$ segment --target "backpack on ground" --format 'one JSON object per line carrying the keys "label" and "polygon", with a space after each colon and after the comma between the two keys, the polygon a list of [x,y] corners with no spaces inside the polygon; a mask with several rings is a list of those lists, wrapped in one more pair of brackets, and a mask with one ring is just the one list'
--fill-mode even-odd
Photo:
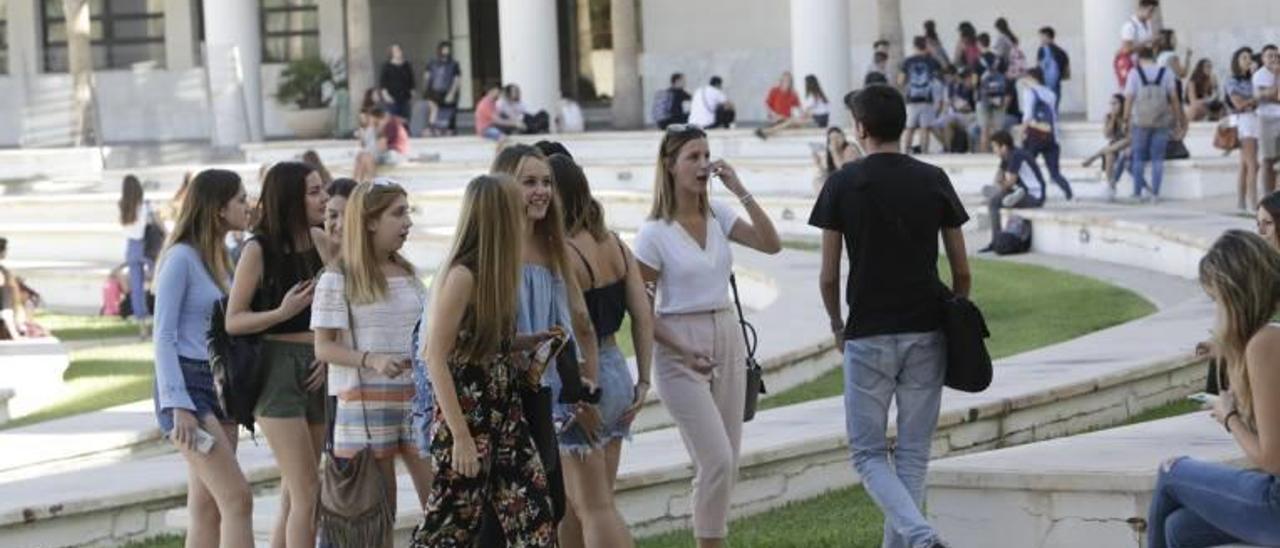
{"label": "backpack on ground", "polygon": [[1032,242],[1032,222],[1019,216],[1014,215],[1009,218],[1004,229],[998,233],[992,243],[992,250],[998,255],[1009,255],[1025,253],[1030,251]]}
{"label": "backpack on ground", "polygon": [[1173,112],[1169,102],[1168,92],[1161,84],[1166,71],[1163,66],[1159,69],[1154,80],[1148,80],[1146,73],[1140,66],[1134,68],[1141,84],[1134,99],[1132,124],[1137,127],[1148,128],[1164,128],[1171,127],[1173,123]]}
{"label": "backpack on ground", "polygon": [[654,122],[659,123],[668,118],[672,110],[672,106],[674,95],[670,89],[662,89],[655,93],[651,109],[651,115]]}
{"label": "backpack on ground", "polygon": [[909,64],[908,71],[907,100],[911,103],[931,103],[933,100],[933,75],[928,64],[924,62],[917,62]]}

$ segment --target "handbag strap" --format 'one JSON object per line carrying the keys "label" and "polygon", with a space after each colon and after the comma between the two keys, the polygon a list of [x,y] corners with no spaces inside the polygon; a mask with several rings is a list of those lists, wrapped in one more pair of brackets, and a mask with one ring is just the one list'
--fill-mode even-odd
{"label": "handbag strap", "polygon": [[[344,298],[346,304],[348,319],[348,330],[350,337],[353,350],[358,350],[354,317],[351,303],[344,289]],[[372,435],[368,420],[367,409],[367,405],[362,397],[360,401],[361,405],[363,423],[366,434],[367,447],[372,447]],[[362,374],[363,364],[355,368],[358,382],[357,388],[363,387],[363,381]]]}
{"label": "handbag strap", "polygon": [[758,345],[758,338],[754,326],[745,320],[739,296],[735,275],[731,273],[729,279],[736,310],[743,336],[749,359],[754,359],[756,350]]}

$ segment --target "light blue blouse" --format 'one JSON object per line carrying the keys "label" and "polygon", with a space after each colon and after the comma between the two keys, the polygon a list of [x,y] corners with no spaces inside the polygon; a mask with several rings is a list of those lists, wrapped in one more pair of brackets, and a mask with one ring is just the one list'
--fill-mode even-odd
{"label": "light blue blouse", "polygon": [[[563,327],[570,337],[574,339],[565,282],[546,267],[534,264],[524,264],[522,270],[522,280],[519,289],[516,331],[520,334],[531,334],[546,330],[555,325]],[[555,367],[550,365],[543,374],[542,383],[546,387],[558,382],[558,377],[553,381],[551,377],[557,375]]]}
{"label": "light blue blouse", "polygon": [[196,249],[184,242],[171,247],[162,258],[155,279],[154,343],[155,347],[155,368],[158,405],[160,409],[177,408],[195,411],[195,406],[187,390],[178,360],[179,356],[194,360],[208,360],[207,337],[213,306],[225,295],[204,266]]}

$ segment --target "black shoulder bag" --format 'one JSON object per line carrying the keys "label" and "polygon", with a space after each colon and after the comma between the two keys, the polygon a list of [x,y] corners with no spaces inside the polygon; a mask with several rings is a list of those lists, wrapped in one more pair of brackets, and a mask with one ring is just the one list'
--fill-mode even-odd
{"label": "black shoulder bag", "polygon": [[214,304],[206,339],[210,364],[219,401],[229,418],[250,432],[255,432],[254,409],[261,393],[265,377],[260,361],[261,335],[232,336],[225,330],[225,320],[229,297],[224,297]]}
{"label": "black shoulder bag", "polygon": [[763,372],[755,357],[756,350],[758,346],[758,336],[754,326],[745,320],[736,283],[736,277],[731,273],[730,278],[730,284],[747,354],[745,362],[747,375],[746,381],[745,402],[743,420],[747,422],[752,421],[756,413],[759,395],[767,393],[763,378]]}

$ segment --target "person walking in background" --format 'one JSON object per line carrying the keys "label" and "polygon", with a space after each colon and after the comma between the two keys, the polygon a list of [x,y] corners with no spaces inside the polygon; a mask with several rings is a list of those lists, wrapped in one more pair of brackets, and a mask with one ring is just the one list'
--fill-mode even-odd
{"label": "person walking in background", "polygon": [[685,75],[678,72],[671,75],[669,87],[658,92],[654,98],[652,115],[659,129],[665,130],[668,125],[687,123],[689,118],[689,108],[692,97],[685,89],[686,83]]}
{"label": "person walking in background", "polygon": [[428,124],[431,135],[451,135],[456,133],[456,118],[458,101],[462,79],[462,73],[459,63],[453,58],[451,42],[443,41],[438,44],[436,56],[426,65],[424,73],[425,86],[424,96],[429,105]]}
{"label": "person walking in background", "polygon": [[701,87],[695,91],[691,100],[689,124],[703,129],[726,128],[731,128],[736,118],[736,113],[733,103],[728,99],[723,90],[723,80],[718,76],[712,76],[708,85]]}
{"label": "person walking in background", "polygon": [[1060,162],[1061,148],[1059,144],[1060,125],[1056,109],[1057,99],[1053,91],[1043,84],[1043,75],[1038,67],[1026,72],[1021,82],[1022,91],[1019,98],[1020,108],[1023,113],[1024,138],[1023,147],[1032,158],[1043,156],[1050,177],[1064,193],[1068,201],[1075,199],[1072,187],[1060,170]]}
{"label": "person walking in background", "polygon": [[1236,128],[1240,147],[1240,166],[1238,178],[1238,209],[1249,210],[1256,208],[1258,195],[1257,186],[1259,168],[1258,153],[1260,132],[1257,112],[1258,104],[1253,85],[1253,52],[1249,47],[1242,47],[1232,55],[1231,76],[1225,83],[1224,92],[1228,110],[1231,114],[1231,123]]}
{"label": "person walking in background", "polygon": [[988,199],[987,205],[991,231],[991,242],[978,252],[985,253],[993,251],[998,234],[1003,230],[1001,212],[1003,208],[1021,209],[1042,207],[1046,197],[1046,184],[1043,176],[1034,159],[1024,151],[1016,148],[1009,132],[1001,131],[992,136],[993,149],[1000,161],[994,184],[983,189],[984,197]]}
{"label": "person walking in background", "polygon": [[1159,7],[1159,0],[1140,0],[1136,13],[1122,25],[1120,32],[1121,45],[1114,58],[1113,64],[1119,87],[1124,88],[1127,84],[1129,72],[1138,64],[1138,51],[1142,48],[1154,48],[1157,35],[1153,22],[1155,14]]}
{"label": "person walking in background", "polygon": [[[425,508],[431,485],[431,465],[418,453],[410,415],[414,386],[409,370],[412,350],[412,333],[424,307],[426,295],[413,267],[400,253],[413,224],[406,192],[397,184],[384,178],[357,186],[347,202],[340,259],[321,275],[315,287],[310,326],[315,332],[315,358],[329,365],[329,390],[337,395],[332,453],[335,458],[350,459],[369,446],[384,478],[396,478],[395,457],[399,458],[412,479],[421,507]],[[393,516],[396,508],[396,485],[392,480],[384,493]],[[368,546],[377,546],[382,539],[362,538]]]}
{"label": "person walking in background", "polygon": [[479,176],[467,184],[452,246],[435,282],[428,314],[425,357],[433,392],[433,425],[428,436],[434,476],[423,519],[412,533],[411,547],[471,546],[480,533],[484,507],[492,507],[501,522],[502,537],[507,546],[551,548],[558,542],[544,465],[535,446],[519,394],[538,387],[513,360],[513,353],[524,351],[541,340],[520,339],[515,332],[520,281],[524,200],[517,185],[507,176]]}
{"label": "person walking in background", "polygon": [[1002,17],[996,19],[994,25],[997,31],[997,35],[992,50],[1003,60],[1006,67],[1006,73],[1009,78],[1015,80],[1023,76],[1028,68],[1026,58],[1021,48],[1019,39],[1012,31],[1006,19]]}
{"label": "person walking in background", "polygon": [[310,329],[314,279],[333,258],[324,256],[326,238],[321,228],[328,198],[318,174],[300,162],[280,162],[270,168],[263,179],[260,205],[261,215],[238,261],[227,304],[226,331],[230,335],[262,334],[260,361],[264,379],[254,413],[282,473],[282,508],[273,532],[274,544],[294,548],[314,546],[316,537],[314,521],[319,490],[318,464],[326,433],[325,420],[326,367],[314,357],[315,334]]}
{"label": "person walking in background", "polygon": [[1272,47],[1264,50],[1263,65],[1254,73],[1252,81],[1258,106],[1256,111],[1259,123],[1259,149],[1262,160],[1262,171],[1263,193],[1270,194],[1276,190],[1277,182],[1277,163],[1280,159],[1280,50]]}
{"label": "person walking in background", "polygon": [[1053,27],[1047,26],[1041,28],[1039,32],[1041,44],[1037,52],[1037,65],[1041,70],[1044,77],[1045,84],[1056,95],[1055,110],[1060,111],[1060,105],[1062,98],[1062,82],[1071,78],[1069,55],[1055,43],[1057,33]]}
{"label": "person walking in background", "polygon": [[411,115],[411,102],[415,88],[415,79],[412,67],[407,61],[399,44],[391,44],[388,49],[388,57],[381,68],[379,79],[379,84],[384,100],[391,104],[391,113],[398,117],[402,122],[407,123]]}
{"label": "person walking in background", "polygon": [[[1181,103],[1178,99],[1174,83],[1175,77],[1165,68],[1156,66],[1154,51],[1150,48],[1144,47],[1138,50],[1139,64],[1130,72],[1125,88],[1126,103],[1125,110],[1130,129],[1135,198],[1143,199],[1144,188],[1150,192],[1150,201],[1158,201],[1164,173],[1164,163],[1166,148],[1171,135],[1181,133],[1185,118]],[[1149,187],[1144,172],[1148,161],[1152,162],[1152,179]]]}
{"label": "person walking in background", "polygon": [[767,126],[756,129],[755,135],[761,139],[765,139],[774,134],[786,129],[801,127],[806,121],[799,98],[795,92],[793,78],[790,72],[786,71],[782,74],[777,85],[769,90],[765,102],[768,119]]}
{"label": "person walking in background", "polygon": [[1232,229],[1219,238],[1200,262],[1199,281],[1216,305],[1218,322],[1214,332],[1215,355],[1225,362],[1230,388],[1214,401],[1211,416],[1229,433],[1245,457],[1245,468],[1184,457],[1171,458],[1160,466],[1148,516],[1146,546],[1153,548],[1239,544],[1280,545],[1280,449],[1273,440],[1280,438],[1280,368],[1273,366],[1280,357],[1280,327],[1273,323],[1280,294],[1280,254],[1259,235]]}
{"label": "person walking in background", "polygon": [[[844,354],[846,424],[854,466],[866,489],[885,516],[883,548],[934,548],[947,546],[922,514],[927,464],[938,417],[946,363],[946,343],[941,327],[937,262],[939,233],[951,268],[954,294],[967,297],[971,281],[961,226],[969,219],[944,170],[901,154],[899,138],[906,123],[905,100],[896,89],[874,85],[854,95],[850,100],[857,136],[869,156],[847,165],[828,180],[813,208],[808,224],[822,230],[822,265],[818,284],[836,345]],[[839,276],[845,250],[850,262],[846,291],[849,314],[846,320],[841,313]],[[898,410],[897,438],[892,450],[887,438],[889,409],[894,399]]]}
{"label": "person walking in background", "polygon": [[143,187],[139,179],[133,175],[126,175],[122,182],[122,194],[117,203],[119,211],[119,219],[126,241],[125,260],[129,273],[129,303],[131,307],[131,315],[138,326],[142,337],[147,337],[151,335],[150,316],[148,301],[147,281],[153,266],[152,259],[147,256],[147,226],[156,222],[149,203],[145,200]]}
{"label": "person walking in background", "polygon": [[[781,242],[770,218],[739,179],[733,168],[722,160],[712,161],[706,134],[698,127],[666,131],[659,148],[652,209],[637,233],[635,255],[645,282],[656,288],[655,364],[657,392],[676,424],[693,464],[692,525],[698,548],[719,548],[725,545],[733,486],[737,476],[746,386],[746,347],[728,290],[733,262],[730,241],[771,255],[781,251]],[[710,178],[717,177],[747,210],[750,220],[742,220],[732,206],[708,199]]]}
{"label": "person walking in background", "polygon": [[252,491],[235,455],[240,429],[221,406],[210,364],[206,340],[214,305],[227,294],[233,266],[222,240],[229,230],[247,230],[251,212],[241,180],[233,171],[205,170],[194,176],[171,237],[160,259],[156,277],[156,327],[154,335],[155,384],[153,394],[155,413],[162,435],[176,446],[189,467],[187,491],[188,538],[200,541],[201,545],[243,548],[254,547],[252,528]]}
{"label": "person walking in background", "polygon": [[[587,179],[581,168],[567,155],[555,154],[549,157],[558,198],[563,207],[566,242],[576,257],[572,271],[576,277],[598,341],[601,426],[597,437],[600,448],[581,455],[571,455],[563,461],[571,511],[567,513],[561,528],[561,546],[615,546],[621,548],[633,545],[631,534],[616,507],[613,494],[624,440],[630,437],[631,422],[645,403],[650,387],[653,340],[653,318],[643,280],[635,260],[619,236],[607,230],[602,206],[592,197]],[[631,333],[636,356],[638,380],[633,383],[626,358],[614,339],[628,314],[631,319]]]}
{"label": "person walking in background", "polygon": [[[935,59],[927,53],[927,40],[922,36],[913,38],[914,54],[903,61],[898,80],[899,87],[903,88],[907,103],[907,115],[905,135],[903,139],[908,152],[928,152],[930,130],[943,105],[943,94],[940,90],[939,77],[942,68]],[[923,130],[920,147],[914,148],[914,137],[917,130]]]}

